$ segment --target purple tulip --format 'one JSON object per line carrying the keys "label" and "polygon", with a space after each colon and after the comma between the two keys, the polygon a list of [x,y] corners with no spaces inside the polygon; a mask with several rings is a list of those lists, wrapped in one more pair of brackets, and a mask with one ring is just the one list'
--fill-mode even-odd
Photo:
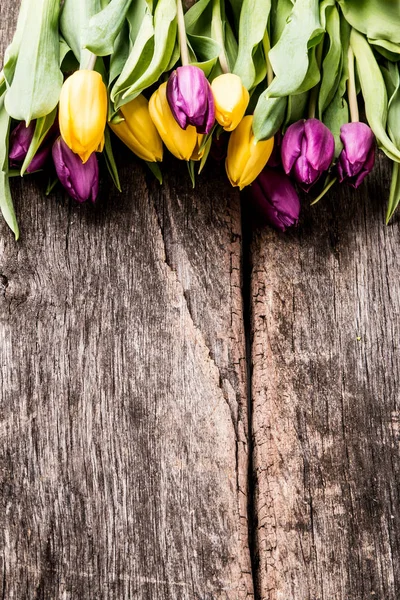
{"label": "purple tulip", "polygon": [[369,126],[361,122],[351,122],[342,126],[340,130],[340,137],[344,147],[339,157],[337,167],[338,171],[339,181],[347,180],[349,184],[356,188],[359,186],[367,174],[372,170],[375,160],[375,137]]}
{"label": "purple tulip", "polygon": [[195,66],[188,65],[177,68],[170,76],[167,85],[167,99],[170,107],[175,119],[182,129],[186,129],[189,124],[195,126],[198,133],[202,134],[206,134],[210,132],[215,122],[215,109],[213,96],[210,84],[201,69]]}
{"label": "purple tulip", "polygon": [[283,138],[281,150],[282,163],[286,174],[290,174],[299,184],[307,193],[311,186],[314,185],[324,171],[328,169],[332,161],[334,154],[335,144],[333,135],[327,127],[319,120],[313,118],[306,120],[301,120],[289,126]]}
{"label": "purple tulip", "polygon": [[[21,121],[12,132],[10,138],[10,143],[9,158],[12,167],[19,167],[24,160],[27,154],[35,132],[35,123],[32,121],[28,127],[25,126],[25,122]],[[42,169],[45,165],[51,153],[52,143],[55,135],[58,130],[58,125],[51,128],[26,170],[28,174]]]}
{"label": "purple tulip", "polygon": [[285,231],[289,227],[297,224],[300,212],[300,203],[298,195],[289,177],[281,171],[265,167],[250,187],[250,193],[253,201],[258,211],[267,222],[275,228],[281,231]]}
{"label": "purple tulip", "polygon": [[82,203],[89,199],[94,203],[98,195],[99,179],[99,173],[98,162],[95,153],[92,154],[86,163],[82,163],[81,158],[70,149],[60,136],[54,144],[52,151],[53,159],[58,178],[70,196],[77,201]]}

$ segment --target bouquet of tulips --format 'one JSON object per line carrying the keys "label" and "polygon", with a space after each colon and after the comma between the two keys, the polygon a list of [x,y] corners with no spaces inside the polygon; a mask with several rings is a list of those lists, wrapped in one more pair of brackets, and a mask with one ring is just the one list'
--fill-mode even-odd
{"label": "bouquet of tulips", "polygon": [[[6,51],[0,79],[0,210],[17,238],[18,228],[9,185],[10,177],[49,169],[48,193],[59,181],[76,202],[95,201],[98,191],[100,153],[115,185],[121,189],[112,147],[113,134],[148,165],[160,182],[164,146],[180,160],[186,161],[193,182],[196,168],[201,173],[214,145],[223,136],[229,136],[226,155],[226,173],[232,185],[242,189],[248,186],[252,200],[269,223],[282,231],[298,222],[300,207],[297,186],[310,193],[315,203],[338,181],[357,187],[373,167],[376,143],[394,163],[387,213],[388,222],[400,201],[400,0],[197,0],[22,0],[15,37]],[[358,102],[365,118],[360,122]]]}

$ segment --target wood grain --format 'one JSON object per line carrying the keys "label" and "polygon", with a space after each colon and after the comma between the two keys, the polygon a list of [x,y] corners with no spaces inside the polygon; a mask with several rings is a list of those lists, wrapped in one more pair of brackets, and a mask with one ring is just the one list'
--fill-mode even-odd
{"label": "wood grain", "polygon": [[400,226],[398,216],[388,228],[383,223],[390,176],[388,162],[381,157],[374,173],[356,192],[345,186],[333,193],[318,205],[304,210],[303,220],[297,231],[282,235],[267,230],[254,235],[252,250],[252,300],[253,426],[256,529],[257,598],[262,600],[394,600],[400,597],[399,431],[400,319],[399,258]]}
{"label": "wood grain", "polygon": [[[116,192],[105,177],[98,206],[77,206],[59,191],[45,198],[41,176],[12,183],[21,230],[21,242],[15,243],[5,225],[0,223],[0,530],[0,597],[4,600],[101,600],[110,598],[144,600],[235,600],[253,597],[247,534],[247,399],[241,288],[241,229],[239,195],[221,183],[217,198],[214,190],[219,173],[208,171],[194,195],[185,168],[172,161],[166,169],[176,171],[161,188],[130,153],[119,152],[123,193]],[[18,10],[10,0],[5,0],[0,6],[1,54],[11,38]]]}

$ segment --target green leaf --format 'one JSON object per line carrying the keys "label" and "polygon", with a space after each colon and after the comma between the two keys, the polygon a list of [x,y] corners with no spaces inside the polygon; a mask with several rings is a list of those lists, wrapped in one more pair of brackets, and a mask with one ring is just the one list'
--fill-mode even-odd
{"label": "green leaf", "polygon": [[400,146],[400,76],[398,64],[388,63],[388,68],[382,70],[387,90],[390,97],[388,104],[388,112],[387,127],[389,135],[391,139],[398,149]]}
{"label": "green leaf", "polygon": [[378,52],[383,56],[392,62],[396,62],[400,60],[400,44],[395,44],[389,41],[385,40],[377,40],[368,38],[368,42],[375,47]]}
{"label": "green leaf", "polygon": [[393,143],[386,132],[387,117],[388,113],[387,104],[387,94],[384,80],[378,64],[371,48],[364,36],[352,29],[350,37],[350,43],[356,59],[357,69],[359,79],[365,103],[366,116],[369,124],[377,139],[379,147],[393,160],[400,161],[400,151]]}
{"label": "green leaf", "polygon": [[209,137],[204,147],[204,153],[202,157],[200,162],[198,174],[200,175],[205,166],[211,149],[212,143],[212,137]]}
{"label": "green leaf", "polygon": [[276,77],[269,87],[268,94],[272,97],[286,96],[298,93],[309,71],[309,50],[320,43],[324,31],[321,27],[318,0],[297,0],[294,6],[287,23],[278,42],[270,51],[269,58]]}
{"label": "green leaf", "polygon": [[371,39],[380,40],[387,40],[396,44],[400,43],[400,35],[399,18],[400,10],[398,0],[338,0],[344,15],[344,16],[351,26]]}
{"label": "green leaf", "polygon": [[105,142],[103,154],[105,159],[106,165],[115,186],[120,193],[122,191],[121,188],[119,176],[112,148],[111,140],[110,131],[108,127],[106,127],[105,132]]}
{"label": "green leaf", "polygon": [[36,120],[34,135],[31,142],[28,152],[24,160],[23,164],[21,168],[21,176],[23,176],[31,161],[37,152],[40,146],[44,140],[47,134],[53,125],[57,114],[57,108],[55,108],[50,114],[44,117],[40,118]]}
{"label": "green leaf", "polygon": [[7,224],[13,232],[17,241],[19,237],[19,229],[14,208],[9,183],[8,160],[8,143],[10,124],[11,120],[4,107],[4,96],[0,98],[0,185],[0,210]]}
{"label": "green leaf", "polygon": [[278,42],[289,20],[293,7],[293,2],[290,0],[272,0],[271,4],[270,19],[269,30],[271,47],[274,47]]}
{"label": "green leaf", "polygon": [[126,96],[132,96],[130,99],[134,97],[130,91],[135,89],[136,84],[150,66],[154,55],[154,34],[153,17],[145,6],[142,18],[142,24],[133,47],[124,66],[120,75],[112,88],[110,96],[112,101],[116,106],[116,110],[124,104],[124,100]]}
{"label": "green leaf", "polygon": [[340,36],[342,47],[343,59],[341,62],[341,70],[339,82],[336,92],[331,102],[323,113],[322,118],[323,123],[330,129],[334,136],[335,140],[335,157],[338,157],[343,147],[340,137],[340,130],[341,126],[349,121],[349,111],[347,102],[344,97],[346,93],[348,76],[348,62],[347,58],[350,34],[350,27],[343,17],[340,20]]}
{"label": "green leaf", "polygon": [[159,165],[155,162],[151,162],[145,161],[147,166],[158,181],[161,185],[163,181],[162,173]]}
{"label": "green leaf", "polygon": [[11,85],[14,74],[19,52],[20,46],[24,36],[27,24],[30,0],[22,0],[18,17],[17,26],[12,42],[5,51],[4,64],[4,75],[8,86]]}
{"label": "green leaf", "polygon": [[259,98],[259,99],[254,112],[253,129],[254,134],[257,141],[269,139],[278,131],[284,122],[287,104],[287,97],[271,98],[264,93]]}
{"label": "green leaf", "polygon": [[91,18],[103,8],[100,0],[65,0],[61,14],[60,21],[60,30],[62,35],[71,49],[82,68],[86,67],[90,58],[91,54],[87,49],[84,49],[84,36]]}
{"label": "green leaf", "polygon": [[310,92],[303,92],[302,94],[298,94],[294,96],[289,96],[287,104],[287,112],[284,124],[284,130],[286,130],[289,125],[298,121],[298,120],[306,118],[309,101]]}
{"label": "green leaf", "polygon": [[221,50],[220,46],[215,41],[210,38],[201,36],[195,36],[188,34],[187,36],[189,44],[189,50],[191,57],[191,64],[202,69],[207,78],[211,71],[216,64]]}
{"label": "green leaf", "polygon": [[[258,47],[260,52],[263,52],[262,48],[259,48],[266,33],[271,4],[270,0],[244,0],[242,6],[240,17],[239,30],[238,53],[237,59],[234,67],[233,72],[241,78],[244,86],[249,90],[256,86],[259,79],[257,70],[260,65],[260,55],[254,60]],[[264,57],[264,66],[266,62]]]}
{"label": "green leaf", "polygon": [[188,172],[191,180],[193,189],[195,188],[196,181],[195,178],[195,170],[194,172],[195,165],[195,161],[191,160],[190,160],[188,161],[187,162]]}
{"label": "green leaf", "polygon": [[320,120],[324,112],[333,99],[339,84],[341,74],[343,59],[341,38],[340,29],[340,16],[335,4],[332,7],[330,4],[325,6],[326,29],[329,45],[322,63],[321,76],[321,82],[318,99],[318,111]]}
{"label": "green leaf", "polygon": [[60,70],[60,51],[58,25],[59,11],[59,3],[52,0],[38,0],[29,4],[23,34],[23,42],[20,46],[11,85],[6,93],[5,102],[5,107],[9,115],[19,121],[26,121],[27,125],[33,120],[51,113],[58,103],[61,88],[63,81],[63,76]]}
{"label": "green leaf", "polygon": [[[177,25],[176,18],[176,4],[174,0],[159,0],[154,15],[154,51],[150,63],[142,74],[138,77],[134,76],[134,80],[118,99],[115,106],[119,107],[135,98],[147,88],[157,82],[166,69],[169,64],[175,48],[176,34]],[[113,88],[112,97],[116,99],[116,93]]]}
{"label": "green leaf", "polygon": [[393,162],[393,167],[391,183],[387,209],[386,216],[386,224],[388,224],[399,204],[400,200],[400,166],[398,162]]}
{"label": "green leaf", "polygon": [[90,19],[88,27],[83,36],[83,46],[98,56],[106,56],[112,54],[117,36],[121,30],[127,15],[132,0],[112,0],[105,8]]}

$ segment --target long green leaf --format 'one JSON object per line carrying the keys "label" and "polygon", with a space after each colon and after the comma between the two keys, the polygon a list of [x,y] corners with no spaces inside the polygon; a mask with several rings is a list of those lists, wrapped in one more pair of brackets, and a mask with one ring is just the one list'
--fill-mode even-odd
{"label": "long green leaf", "polygon": [[84,37],[91,18],[102,10],[102,5],[101,0],[65,0],[60,19],[60,30],[64,38],[76,57],[82,68],[85,68],[90,58],[90,51],[84,48]]}
{"label": "long green leaf", "polygon": [[23,42],[20,46],[12,82],[6,94],[5,101],[5,107],[9,115],[15,119],[20,121],[24,120],[28,124],[34,119],[42,117],[48,114],[54,109],[58,102],[63,79],[59,64],[60,49],[58,25],[59,11],[59,3],[53,0],[37,0],[29,4],[23,34]]}
{"label": "long green leaf", "polygon": [[298,93],[307,75],[309,68],[309,55],[308,50],[319,43],[324,32],[321,27],[318,0],[297,0],[294,6],[288,21],[277,44],[269,51],[269,58],[276,77],[269,87],[268,94],[272,97],[286,96]]}
{"label": "long green leaf", "polygon": [[350,39],[350,43],[355,56],[357,67],[357,71],[365,103],[366,116],[369,124],[377,139],[379,147],[393,160],[400,162],[400,151],[393,143],[386,132],[386,128],[388,112],[387,106],[388,102],[386,89],[383,77],[378,64],[371,48],[364,36],[352,28]]}
{"label": "long green leaf", "polygon": [[338,0],[346,20],[350,23],[352,27],[365,34],[368,38],[380,40],[387,40],[396,44],[400,44],[400,33],[399,20],[400,10],[398,0]]}
{"label": "long green leaf", "polygon": [[132,0],[112,0],[103,10],[90,19],[88,28],[83,37],[84,41],[84,47],[99,56],[106,56],[112,54],[116,38],[121,30],[127,15]]}
{"label": "long green leaf", "polygon": [[318,112],[320,119],[325,110],[333,99],[339,84],[343,59],[341,38],[340,31],[340,16],[335,4],[332,5],[327,3],[323,8],[321,5],[321,12],[324,7],[325,9],[323,14],[326,20],[326,30],[329,41],[329,46],[322,64],[321,77],[321,82],[318,100]]}
{"label": "long green leaf", "polygon": [[122,97],[122,101],[117,102],[119,106],[135,98],[148,87],[157,82],[166,69],[170,62],[175,46],[177,25],[176,18],[176,4],[175,0],[159,0],[154,15],[154,52],[150,63],[145,71],[124,93]]}
{"label": "long green leaf", "polygon": [[13,232],[16,240],[19,238],[19,229],[14,208],[9,184],[8,161],[8,143],[10,124],[10,118],[5,109],[4,96],[0,98],[0,185],[0,210],[7,224]]}
{"label": "long green leaf", "polygon": [[[254,57],[257,49],[261,44],[266,33],[271,4],[270,0],[244,0],[242,6],[240,16],[238,50],[238,56],[233,71],[237,75],[241,78],[244,86],[249,90],[255,87],[259,81],[258,68],[260,65],[260,61],[255,61]],[[264,58],[264,67],[266,62]],[[259,51],[262,52],[262,47]]]}
{"label": "long green leaf", "polygon": [[400,166],[398,162],[393,162],[393,168],[392,175],[391,184],[388,203],[386,215],[386,224],[388,224],[393,215],[397,208],[400,202]]}

